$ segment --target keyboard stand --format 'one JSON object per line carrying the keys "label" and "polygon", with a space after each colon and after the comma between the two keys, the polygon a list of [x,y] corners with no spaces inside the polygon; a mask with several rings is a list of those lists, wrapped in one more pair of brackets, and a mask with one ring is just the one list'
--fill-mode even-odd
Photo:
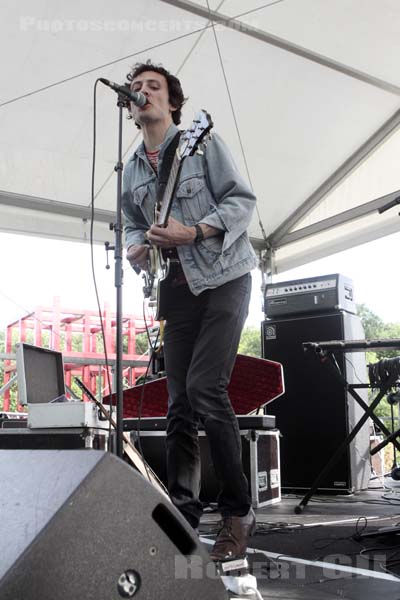
{"label": "keyboard stand", "polygon": [[[375,386],[379,391],[369,406],[364,401],[357,392],[356,389],[365,388],[371,388],[371,384],[349,384],[344,377],[341,372],[332,350],[354,351],[354,346],[352,347],[350,341],[343,344],[339,347],[334,346],[334,342],[318,343],[312,343],[306,342],[302,344],[305,351],[314,351],[322,364],[331,370],[334,375],[342,384],[346,390],[358,403],[364,409],[364,414],[349,434],[341,444],[315,480],[311,488],[304,496],[300,503],[295,507],[294,512],[298,514],[302,513],[310,498],[315,494],[325,477],[343,454],[346,448],[353,440],[365,423],[366,423],[370,417],[387,437],[382,443],[371,451],[371,455],[377,452],[383,447],[390,442],[400,451],[400,444],[396,437],[400,434],[400,430],[396,432],[391,433],[374,412],[375,409],[381,400],[395,384],[398,378],[398,373],[391,373],[385,382],[382,382],[379,386]],[[399,340],[396,340],[397,346],[400,350]],[[357,350],[363,350],[359,346]]]}

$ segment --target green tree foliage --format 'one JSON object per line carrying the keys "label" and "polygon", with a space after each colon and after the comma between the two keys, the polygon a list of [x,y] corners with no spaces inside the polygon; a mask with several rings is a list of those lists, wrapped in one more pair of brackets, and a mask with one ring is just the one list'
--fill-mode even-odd
{"label": "green tree foliage", "polygon": [[[400,323],[386,323],[369,309],[365,304],[357,305],[357,313],[362,322],[366,339],[371,340],[400,339]],[[387,358],[396,357],[400,353],[395,349],[393,350],[384,350],[377,352],[367,352],[367,363],[375,363],[382,359]]]}
{"label": "green tree foliage", "polygon": [[[400,323],[386,323],[369,309],[365,304],[357,305],[357,313],[362,322],[366,339],[371,340],[400,339]],[[368,362],[376,362],[384,358],[396,357],[400,353],[395,349],[393,350],[385,350],[378,352],[367,353]]]}
{"label": "green tree foliage", "polygon": [[139,355],[145,355],[149,348],[148,338],[147,333],[142,333],[137,335],[136,336],[136,353]]}
{"label": "green tree foliage", "polygon": [[[400,323],[386,323],[369,309],[365,304],[357,305],[357,312],[362,322],[366,339],[371,340],[400,339]],[[382,350],[378,352],[367,352],[366,357],[367,365],[374,364],[386,358],[392,358],[399,355],[399,351],[395,349],[393,350]],[[386,418],[391,416],[391,408],[385,397],[384,397],[375,410],[377,416]],[[398,413],[398,406],[394,406],[394,412],[395,418]],[[375,391],[370,391],[370,397],[375,396]],[[391,429],[391,425],[386,421],[386,425]]]}
{"label": "green tree foliage", "polygon": [[238,351],[241,355],[242,354],[255,357],[261,357],[261,325],[259,328],[255,327],[245,327],[242,333]]}
{"label": "green tree foliage", "polygon": [[385,325],[382,319],[371,311],[365,304],[358,304],[357,307],[357,313],[360,318],[362,322],[365,334],[366,339],[378,339],[380,336]]}

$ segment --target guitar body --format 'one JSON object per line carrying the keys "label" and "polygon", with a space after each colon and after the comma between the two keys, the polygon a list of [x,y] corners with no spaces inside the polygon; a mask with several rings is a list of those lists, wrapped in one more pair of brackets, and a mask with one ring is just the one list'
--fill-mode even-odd
{"label": "guitar body", "polygon": [[154,309],[154,318],[159,321],[165,319],[167,308],[167,294],[168,282],[170,275],[170,259],[164,259],[161,249],[155,246],[150,246],[149,250],[148,269],[147,277],[149,281],[149,285],[148,286],[150,291],[149,300],[149,306]]}
{"label": "guitar body", "polygon": [[157,292],[157,308],[155,316],[155,320],[161,321],[166,319],[168,308],[169,287],[169,283],[168,279],[160,280],[158,285]]}

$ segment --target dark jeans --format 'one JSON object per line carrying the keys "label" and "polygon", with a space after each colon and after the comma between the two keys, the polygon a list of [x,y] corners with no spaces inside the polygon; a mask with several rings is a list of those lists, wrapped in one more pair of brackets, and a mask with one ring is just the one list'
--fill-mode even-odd
{"label": "dark jeans", "polygon": [[207,435],[214,467],[220,486],[218,505],[223,516],[247,514],[251,503],[248,491],[248,483],[242,468],[240,435],[237,421],[226,390],[235,361],[241,333],[247,315],[251,289],[251,275],[247,274],[215,289],[208,290],[195,297],[185,285],[174,289],[165,331],[164,346],[169,398],[167,421],[167,466],[169,491],[173,502],[193,527],[197,527],[203,506],[199,500],[200,482],[200,455],[197,431],[199,420],[203,425]]}

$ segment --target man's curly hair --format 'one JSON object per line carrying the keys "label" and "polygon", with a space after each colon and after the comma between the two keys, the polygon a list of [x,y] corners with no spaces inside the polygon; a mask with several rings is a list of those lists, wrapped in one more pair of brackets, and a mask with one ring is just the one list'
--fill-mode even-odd
{"label": "man's curly hair", "polygon": [[[169,97],[169,102],[176,110],[172,112],[172,118],[175,125],[179,125],[181,121],[182,105],[188,100],[184,96],[181,84],[178,78],[170,73],[170,72],[160,65],[153,64],[149,58],[145,63],[137,63],[132,67],[130,72],[126,75],[127,81],[125,85],[130,86],[132,81],[140,74],[147,71],[152,71],[164,76],[167,82]],[[136,123],[136,127],[140,128],[140,124]]]}

